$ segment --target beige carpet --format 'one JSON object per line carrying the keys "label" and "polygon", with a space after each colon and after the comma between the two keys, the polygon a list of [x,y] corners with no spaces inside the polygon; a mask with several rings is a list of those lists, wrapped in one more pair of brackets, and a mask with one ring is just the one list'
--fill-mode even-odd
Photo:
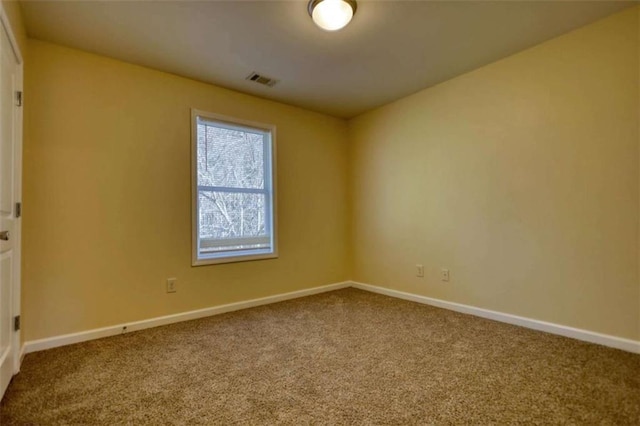
{"label": "beige carpet", "polygon": [[13,380],[0,407],[0,424],[108,424],[503,424],[507,423],[640,424],[640,356],[578,341],[352,289],[347,289],[272,305],[108,338],[27,355],[21,373]]}

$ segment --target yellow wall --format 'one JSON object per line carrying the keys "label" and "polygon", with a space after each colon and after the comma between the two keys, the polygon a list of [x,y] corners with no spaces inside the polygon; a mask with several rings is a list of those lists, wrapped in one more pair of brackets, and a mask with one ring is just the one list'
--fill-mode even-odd
{"label": "yellow wall", "polygon": [[[353,198],[352,231],[354,248],[353,277],[357,281],[632,339],[640,339],[639,228],[639,57],[638,7],[613,16],[358,117],[350,123],[350,179]],[[438,277],[441,267],[451,270],[451,281],[443,284]],[[415,278],[415,264],[425,264],[425,278]]]}
{"label": "yellow wall", "polygon": [[[26,341],[333,283],[347,279],[347,153],[345,121],[167,74],[39,41],[28,40],[29,63],[26,69],[26,88],[24,156],[23,314]],[[277,152],[279,259],[219,265],[191,267],[190,164],[190,111],[191,107],[277,126]],[[178,293],[165,294],[166,277],[178,277]]]}

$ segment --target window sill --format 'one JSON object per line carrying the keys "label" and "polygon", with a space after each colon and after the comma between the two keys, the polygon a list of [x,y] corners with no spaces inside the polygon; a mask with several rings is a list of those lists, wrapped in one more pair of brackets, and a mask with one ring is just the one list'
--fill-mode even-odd
{"label": "window sill", "polygon": [[200,257],[192,260],[192,266],[203,266],[207,265],[231,263],[260,260],[273,259],[278,258],[278,254],[273,252],[264,253],[244,254],[245,255],[236,254],[222,255],[207,257]]}

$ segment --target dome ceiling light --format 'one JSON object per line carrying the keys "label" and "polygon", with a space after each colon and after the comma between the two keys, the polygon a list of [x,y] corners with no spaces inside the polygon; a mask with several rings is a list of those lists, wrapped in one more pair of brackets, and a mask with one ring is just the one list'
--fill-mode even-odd
{"label": "dome ceiling light", "polygon": [[310,0],[308,4],[308,11],[315,24],[326,31],[336,31],[346,26],[351,20],[357,9],[357,3],[353,0]]}

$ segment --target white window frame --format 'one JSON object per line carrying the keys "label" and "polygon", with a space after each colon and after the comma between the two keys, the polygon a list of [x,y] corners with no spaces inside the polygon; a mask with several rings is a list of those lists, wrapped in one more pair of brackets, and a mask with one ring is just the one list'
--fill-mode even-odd
{"label": "white window frame", "polygon": [[[191,155],[192,219],[192,265],[197,266],[257,260],[278,258],[277,229],[276,164],[276,125],[259,123],[195,109],[191,109]],[[270,176],[271,180],[270,189],[265,179],[265,189],[249,190],[240,189],[232,192],[257,192],[266,194],[267,214],[267,228],[271,230],[271,250],[267,252],[263,249],[230,251],[225,253],[219,253],[210,257],[201,257],[199,249],[200,245],[199,228],[199,192],[197,166],[197,132],[198,118],[214,122],[230,128],[242,130],[253,129],[269,133],[270,155],[264,155],[265,165],[264,169],[265,177]]]}

